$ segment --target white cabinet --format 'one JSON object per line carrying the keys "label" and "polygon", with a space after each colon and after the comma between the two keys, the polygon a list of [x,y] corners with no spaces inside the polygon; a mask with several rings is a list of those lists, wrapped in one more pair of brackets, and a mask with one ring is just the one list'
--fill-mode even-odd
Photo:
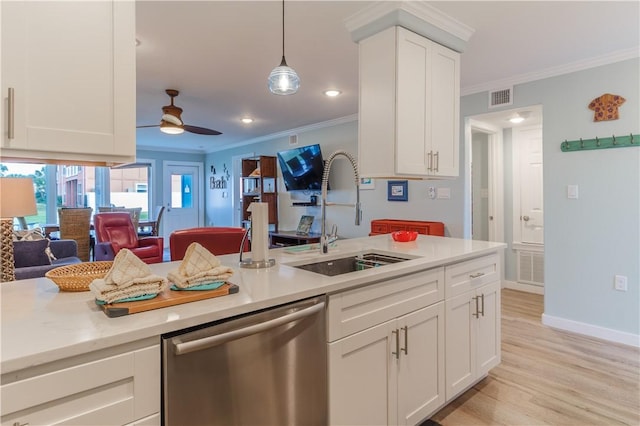
{"label": "white cabinet", "polygon": [[41,2],[19,1],[1,2],[2,38],[2,113],[3,129],[1,147],[3,158],[12,158],[74,162],[90,162],[101,165],[135,161],[135,1],[63,1]]}
{"label": "white cabinet", "polygon": [[444,294],[444,268],[440,267],[415,273],[329,296],[328,308],[329,328],[328,356],[329,360],[329,424],[417,424],[444,404],[444,306],[442,301]]}
{"label": "white cabinet", "polygon": [[446,317],[446,398],[448,402],[487,374],[489,370],[499,364],[501,359],[500,348],[500,281],[493,282],[470,290],[445,301]]}
{"label": "white cabinet", "polygon": [[444,403],[444,310],[443,301],[433,305],[372,327],[329,344],[329,397],[330,424],[372,425],[377,424],[416,424],[432,413]]}
{"label": "white cabinet", "polygon": [[417,178],[440,177],[454,177],[459,175],[459,100],[460,54],[401,27],[395,26],[359,41],[360,79],[359,125],[359,168],[361,176],[382,178],[395,177]]}
{"label": "white cabinet", "polygon": [[151,346],[83,361],[62,360],[40,372],[38,367],[3,376],[1,391],[1,422],[2,426],[19,424],[110,425],[125,424],[140,420],[139,424],[159,424],[160,396],[160,349],[158,343]]}

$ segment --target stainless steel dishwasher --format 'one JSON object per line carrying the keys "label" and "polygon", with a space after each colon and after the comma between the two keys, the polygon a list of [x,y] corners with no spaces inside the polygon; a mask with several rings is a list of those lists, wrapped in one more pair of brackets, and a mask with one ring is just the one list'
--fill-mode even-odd
{"label": "stainless steel dishwasher", "polygon": [[163,335],[162,350],[163,375],[162,380],[162,420],[164,425],[327,425],[328,419],[326,327],[325,322],[325,296],[284,305],[200,327]]}

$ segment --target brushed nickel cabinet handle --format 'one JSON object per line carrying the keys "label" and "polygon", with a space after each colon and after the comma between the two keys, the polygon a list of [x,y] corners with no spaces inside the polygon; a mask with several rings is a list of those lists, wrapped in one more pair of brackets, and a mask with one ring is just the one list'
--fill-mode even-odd
{"label": "brushed nickel cabinet handle", "polygon": [[484,275],[486,273],[482,272],[477,272],[479,273],[470,274],[469,277],[470,278],[472,279],[480,277]]}
{"label": "brushed nickel cabinet handle", "polygon": [[439,152],[436,152],[434,155],[434,163],[435,161],[434,171],[437,172],[439,171]]}
{"label": "brushed nickel cabinet handle", "polygon": [[399,359],[400,351],[399,334],[399,330],[397,329],[395,330],[393,330],[392,333],[395,334],[396,342],[396,348],[395,352],[392,352],[392,355],[395,355],[396,359]]}
{"label": "brushed nickel cabinet handle", "polygon": [[432,166],[433,158],[433,151],[429,151],[429,152],[427,155],[428,158],[427,163],[427,169],[428,171],[432,171],[433,170]]}
{"label": "brushed nickel cabinet handle", "polygon": [[14,88],[9,87],[8,90],[8,122],[7,131],[9,140],[14,139],[15,136],[14,131],[14,121],[15,117],[14,102]]}
{"label": "brushed nickel cabinet handle", "polygon": [[404,330],[404,348],[400,349],[406,354],[404,355],[408,355],[408,326],[401,327],[403,328],[401,329]]}
{"label": "brushed nickel cabinet handle", "polygon": [[484,298],[484,294],[481,294],[481,312],[480,312],[483,317],[485,316],[485,309]]}
{"label": "brushed nickel cabinet handle", "polygon": [[475,301],[476,312],[472,314],[475,318],[479,318],[479,298],[478,296],[474,296],[473,298]]}

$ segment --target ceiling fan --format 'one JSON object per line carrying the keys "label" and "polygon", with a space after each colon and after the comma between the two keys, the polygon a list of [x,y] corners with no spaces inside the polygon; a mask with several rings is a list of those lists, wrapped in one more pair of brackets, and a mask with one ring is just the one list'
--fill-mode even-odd
{"label": "ceiling fan", "polygon": [[184,124],[181,118],[181,116],[183,109],[174,105],[174,98],[179,95],[179,90],[169,89],[165,91],[171,99],[171,104],[162,107],[163,114],[159,125],[150,125],[136,126],[140,128],[159,127],[162,132],[169,134],[180,134],[185,131],[196,134],[205,135],[218,135],[223,134],[216,130],[195,126]]}

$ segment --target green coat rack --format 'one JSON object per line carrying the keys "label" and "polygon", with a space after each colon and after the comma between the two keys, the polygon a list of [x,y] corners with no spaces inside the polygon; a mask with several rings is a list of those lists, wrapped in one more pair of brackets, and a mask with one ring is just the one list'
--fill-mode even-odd
{"label": "green coat rack", "polygon": [[581,139],[572,141],[565,141],[561,143],[561,150],[565,152],[587,150],[632,147],[636,147],[640,146],[640,135],[635,135],[631,134],[627,136],[614,136],[605,138],[585,139],[586,140]]}

